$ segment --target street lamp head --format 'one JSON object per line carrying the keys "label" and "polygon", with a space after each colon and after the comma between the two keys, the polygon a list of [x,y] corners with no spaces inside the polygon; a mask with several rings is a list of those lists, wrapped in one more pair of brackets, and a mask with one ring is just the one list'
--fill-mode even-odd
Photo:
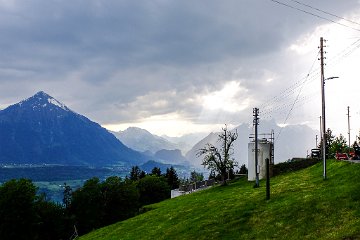
{"label": "street lamp head", "polygon": [[324,78],[324,82],[326,80],[336,79],[340,77],[330,77],[325,79]]}
{"label": "street lamp head", "polygon": [[325,81],[327,80],[336,79],[340,77],[329,77],[323,80],[323,85],[325,85]]}

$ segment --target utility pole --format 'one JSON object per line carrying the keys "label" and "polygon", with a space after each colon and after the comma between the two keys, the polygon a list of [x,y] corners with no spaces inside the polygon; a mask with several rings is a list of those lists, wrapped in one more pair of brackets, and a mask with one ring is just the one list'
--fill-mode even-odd
{"label": "utility pole", "polygon": [[322,136],[323,138],[322,129],[322,117],[321,116],[319,117],[320,121],[320,139],[322,145]]}
{"label": "utility pole", "polygon": [[274,133],[274,129],[271,130],[270,140],[272,144],[271,154],[270,163],[273,164],[274,164],[274,155],[275,157],[274,152],[275,147],[274,145],[275,143],[274,138],[275,134]]}
{"label": "utility pole", "polygon": [[316,149],[318,145],[318,135],[316,135]]}
{"label": "utility pole", "polygon": [[254,187],[259,187],[259,179],[258,162],[258,128],[259,120],[258,113],[259,115],[259,110],[258,108],[254,108],[253,111],[253,115],[254,119],[253,120],[253,124],[255,128],[255,168],[256,182]]}
{"label": "utility pole", "polygon": [[322,148],[323,168],[323,178],[325,181],[326,177],[326,145],[327,141],[326,136],[326,129],[325,122],[326,124],[325,117],[325,94],[324,87],[325,83],[324,72],[324,49],[323,51],[324,45],[324,40],[322,36],[320,39],[320,55],[321,75],[321,84],[322,104]]}
{"label": "utility pole", "polygon": [[269,200],[270,198],[270,159],[268,158],[265,159],[266,163],[266,200]]}
{"label": "utility pole", "polygon": [[348,124],[348,138],[349,152],[350,150],[351,145],[350,138],[350,108],[348,105],[347,110]]}

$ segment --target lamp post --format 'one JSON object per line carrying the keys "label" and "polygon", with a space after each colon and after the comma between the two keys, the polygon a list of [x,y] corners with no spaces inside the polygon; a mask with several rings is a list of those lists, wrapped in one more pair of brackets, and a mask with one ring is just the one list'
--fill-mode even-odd
{"label": "lamp post", "polygon": [[325,85],[325,81],[328,80],[338,78],[340,77],[331,77],[324,79],[324,77],[322,74],[322,82],[321,86],[322,98],[322,119],[321,117],[322,123],[322,149],[323,167],[323,175],[324,181],[326,178],[326,147],[327,141],[326,137],[325,112],[325,93],[324,89]]}

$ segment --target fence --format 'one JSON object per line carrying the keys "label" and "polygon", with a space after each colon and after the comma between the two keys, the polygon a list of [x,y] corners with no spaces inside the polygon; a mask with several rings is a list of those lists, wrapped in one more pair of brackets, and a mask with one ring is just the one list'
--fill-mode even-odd
{"label": "fence", "polygon": [[217,183],[216,182],[214,179],[209,179],[211,180],[200,181],[183,185],[180,186],[179,189],[175,189],[171,191],[171,198],[173,198],[181,195],[188,194],[195,191],[204,189],[208,187],[212,186]]}
{"label": "fence", "polygon": [[211,180],[200,181],[193,183],[185,184],[187,185],[182,185],[179,187],[179,191],[182,192],[190,192],[194,191],[198,189],[205,188],[209,186],[213,186],[215,184],[215,180],[213,179],[209,179]]}

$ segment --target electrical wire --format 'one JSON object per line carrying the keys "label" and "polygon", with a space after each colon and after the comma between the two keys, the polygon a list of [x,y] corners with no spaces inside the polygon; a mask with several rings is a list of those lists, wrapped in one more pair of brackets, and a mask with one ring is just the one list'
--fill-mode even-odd
{"label": "electrical wire", "polygon": [[[287,115],[283,124],[285,125],[287,122],[293,110],[295,105],[297,102],[305,84],[308,79],[309,75],[310,77],[310,73],[311,73],[317,59],[318,59],[318,54],[312,65],[310,69],[308,75],[307,73],[307,77],[301,87],[293,103],[292,104],[290,109]],[[283,128],[281,128],[276,138],[277,140],[281,134]]]}
{"label": "electrical wire", "polygon": [[303,6],[304,6],[315,10],[323,13],[340,19],[346,21],[360,26],[360,23],[347,19],[344,18],[335,14],[333,14],[331,13],[320,9],[312,6],[308,4],[306,4],[296,0],[289,0]]}
{"label": "electrical wire", "polygon": [[288,98],[294,94],[298,88],[299,88],[308,81],[308,83],[314,81],[319,74],[320,74],[320,70],[316,70],[311,73],[306,77],[305,77],[291,86],[281,92],[276,96],[264,102],[261,106],[261,113],[264,112],[269,111],[273,106],[274,105]]}
{"label": "electrical wire", "polygon": [[[305,84],[309,84],[317,80],[320,74],[320,67],[314,69],[314,65],[318,57],[320,52],[318,51],[317,55],[313,63],[310,71],[307,76],[301,79],[293,84],[289,87],[279,93],[275,96],[267,100],[260,106],[260,110],[259,114],[266,119],[275,113],[280,111],[286,109],[293,104],[289,104],[289,100],[285,101],[290,98],[295,93],[299,91],[299,88],[303,88]],[[333,66],[351,54],[355,51],[360,48],[360,39],[358,39],[352,43],[343,50],[336,55],[328,64],[329,66]],[[297,104],[301,103],[301,101],[305,101],[304,97],[297,99]],[[315,98],[315,92],[313,96]],[[296,106],[293,107],[295,110]]]}
{"label": "electrical wire", "polygon": [[344,59],[346,58],[353,53],[358,49],[360,48],[360,39],[358,39],[355,41],[343,50],[334,56],[331,60],[326,63],[327,67],[331,67],[335,66]]}
{"label": "electrical wire", "polygon": [[[295,108],[295,104],[302,100],[299,97],[305,83],[314,81],[320,74],[320,68],[318,68],[313,71],[309,73],[306,77],[301,79],[297,82],[292,85],[276,96],[269,100],[264,102],[260,107],[261,111],[260,112],[263,116],[267,115],[271,115],[275,110],[275,112],[279,109],[284,109],[290,105],[282,102],[293,95],[296,91],[298,93],[286,118],[285,123],[287,122],[292,110],[290,110]],[[343,59],[350,55],[360,47],[360,39],[358,39],[345,49],[338,54],[327,64],[331,66],[335,65]],[[311,15],[331,22],[348,28],[352,28],[353,30],[360,31],[360,30],[327,18],[294,6],[281,2],[277,0],[270,0],[270,1]],[[346,19],[337,15],[303,3],[299,1],[293,0],[288,0],[295,3],[312,9],[320,12],[337,18],[355,24],[360,25],[359,23]],[[278,105],[281,101],[282,105]]]}
{"label": "electrical wire", "polygon": [[305,83],[313,81],[320,73],[320,69],[313,70],[314,66],[315,63],[318,58],[320,52],[319,50],[309,72],[305,77],[296,82],[292,85],[281,92],[277,94],[277,95],[266,101],[259,107],[262,109],[259,114],[266,112],[271,111],[271,108],[278,103],[281,102],[286,99],[293,95],[298,90],[296,89],[302,88]]}
{"label": "electrical wire", "polygon": [[[269,119],[272,117],[273,113],[281,112],[285,109],[288,109],[291,105],[292,107],[292,103],[288,103],[286,104],[280,105],[270,110],[272,111],[268,111],[261,114],[262,119]],[[314,99],[317,96],[318,92],[319,91],[313,91],[313,92],[301,97],[301,98],[298,99],[296,106],[294,106],[294,110],[295,109]]]}
{"label": "electrical wire", "polygon": [[342,23],[334,21],[334,20],[327,18],[311,12],[305,10],[288,4],[281,2],[277,0],[268,0],[281,5],[282,5],[295,10],[302,12],[327,21],[341,26],[344,27],[357,31],[360,31],[360,29],[352,27]]}

